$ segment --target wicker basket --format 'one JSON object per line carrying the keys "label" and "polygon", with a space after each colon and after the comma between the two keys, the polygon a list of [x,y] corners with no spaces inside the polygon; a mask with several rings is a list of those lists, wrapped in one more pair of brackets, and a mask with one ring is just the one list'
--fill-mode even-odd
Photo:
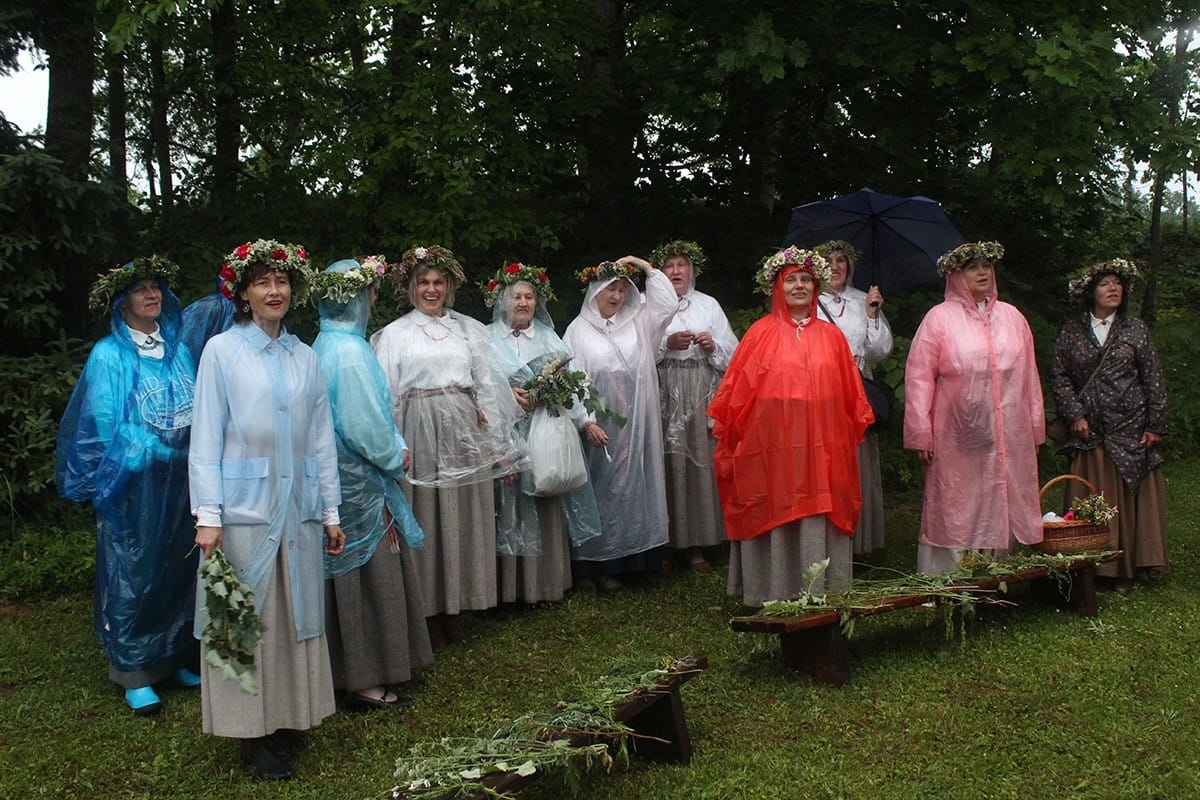
{"label": "wicker basket", "polygon": [[[1036,551],[1048,554],[1066,554],[1107,549],[1109,544],[1109,528],[1107,524],[1101,525],[1081,520],[1043,522],[1044,540],[1031,546]],[[1086,485],[1093,495],[1098,493],[1096,487],[1083,477],[1071,474],[1064,474],[1047,482],[1040,490],[1039,499],[1043,499],[1047,490],[1058,483],[1068,480],[1076,480]]]}

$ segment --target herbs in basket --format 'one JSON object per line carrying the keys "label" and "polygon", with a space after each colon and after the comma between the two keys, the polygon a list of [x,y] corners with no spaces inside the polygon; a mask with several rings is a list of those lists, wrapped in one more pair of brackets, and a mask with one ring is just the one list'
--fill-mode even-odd
{"label": "herbs in basket", "polygon": [[585,409],[596,416],[598,421],[611,420],[620,427],[626,423],[626,417],[612,408],[605,397],[593,389],[584,372],[569,369],[570,357],[560,357],[547,362],[540,372],[526,382],[523,388],[529,393],[529,401],[534,406],[544,406],[550,415],[557,417],[563,408],[572,408],[576,400],[582,402]]}
{"label": "herbs in basket", "polygon": [[1118,514],[1118,509],[1107,502],[1103,495],[1098,494],[1085,497],[1078,497],[1072,501],[1070,509],[1064,517],[1065,520],[1076,519],[1099,525],[1106,525]]}
{"label": "herbs in basket", "polygon": [[220,671],[223,678],[237,681],[243,691],[257,696],[259,688],[251,670],[255,662],[255,650],[266,628],[256,614],[254,593],[238,576],[235,569],[220,548],[213,548],[200,570],[205,589],[205,601],[209,619],[202,632],[202,641],[205,647],[205,661]]}

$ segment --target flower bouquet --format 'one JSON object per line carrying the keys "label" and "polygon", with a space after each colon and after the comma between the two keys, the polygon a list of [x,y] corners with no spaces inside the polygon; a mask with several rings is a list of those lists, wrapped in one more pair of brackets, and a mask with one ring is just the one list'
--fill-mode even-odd
{"label": "flower bouquet", "polygon": [[205,588],[205,601],[209,619],[202,632],[206,662],[219,670],[223,678],[237,681],[243,691],[256,695],[260,691],[252,671],[255,661],[255,651],[263,633],[266,629],[256,614],[254,593],[238,576],[235,569],[220,548],[214,548],[205,560],[200,572]]}
{"label": "flower bouquet", "polygon": [[530,403],[534,406],[544,407],[550,415],[557,417],[562,409],[574,407],[575,400],[582,402],[586,410],[594,415],[598,421],[611,420],[619,426],[624,426],[627,417],[611,408],[606,398],[594,390],[583,371],[569,370],[570,357],[560,357],[547,362],[540,371],[525,383],[523,388],[528,391]]}

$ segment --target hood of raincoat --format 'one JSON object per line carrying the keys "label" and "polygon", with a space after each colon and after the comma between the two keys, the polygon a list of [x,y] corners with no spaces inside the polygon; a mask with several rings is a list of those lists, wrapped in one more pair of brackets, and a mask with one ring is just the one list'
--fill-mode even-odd
{"label": "hood of raincoat", "polygon": [[[777,317],[791,327],[795,327],[796,323],[792,318],[789,309],[783,287],[784,278],[794,272],[803,271],[813,275],[811,271],[792,264],[780,269],[774,280],[771,298],[771,314]],[[816,319],[817,299],[822,289],[820,282],[814,275],[814,285],[812,297],[809,308],[809,320]]]}
{"label": "hood of raincoat", "polygon": [[[164,359],[168,361],[173,358],[175,350],[179,344],[182,321],[182,307],[178,298],[171,290],[166,280],[158,279],[157,283],[162,295],[160,316],[156,320],[165,344]],[[111,306],[110,329],[118,346],[136,353],[137,349],[127,332],[128,327],[120,310],[121,305],[125,302],[137,281],[133,281],[114,297]]]}
{"label": "hood of raincoat", "polygon": [[613,328],[620,328],[627,324],[635,318],[642,302],[642,296],[635,283],[630,279],[623,277],[593,281],[588,286],[579,316],[601,331],[606,328],[606,321],[601,315],[597,306],[596,299],[600,292],[616,281],[628,279],[630,286],[622,306],[612,318]]}
{"label": "hood of raincoat", "polygon": [[[324,298],[318,301],[318,309],[321,330],[341,331],[355,333],[365,338],[370,315],[369,286],[360,290],[348,301],[343,303]],[[351,259],[342,259],[329,266],[325,272],[343,273],[360,266],[358,261]]]}
{"label": "hood of raincoat", "polygon": [[[962,269],[958,269],[949,273],[946,277],[946,283],[944,295],[945,300],[960,303],[971,309],[976,309],[977,305],[970,290],[967,285]],[[992,289],[986,299],[985,313],[991,310],[999,300],[998,291],[998,283],[994,266]]]}

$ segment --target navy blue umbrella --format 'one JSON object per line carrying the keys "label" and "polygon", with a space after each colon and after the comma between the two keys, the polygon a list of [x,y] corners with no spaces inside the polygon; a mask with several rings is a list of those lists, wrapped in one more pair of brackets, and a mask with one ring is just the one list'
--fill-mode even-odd
{"label": "navy blue umbrella", "polygon": [[861,257],[854,271],[853,284],[863,290],[876,283],[884,293],[911,288],[940,281],[936,266],[937,258],[965,241],[937,202],[922,196],[902,197],[881,194],[864,187],[856,192],[825,201],[812,202],[794,208],[784,246],[790,245],[811,248],[830,240],[847,240],[860,251]]}

